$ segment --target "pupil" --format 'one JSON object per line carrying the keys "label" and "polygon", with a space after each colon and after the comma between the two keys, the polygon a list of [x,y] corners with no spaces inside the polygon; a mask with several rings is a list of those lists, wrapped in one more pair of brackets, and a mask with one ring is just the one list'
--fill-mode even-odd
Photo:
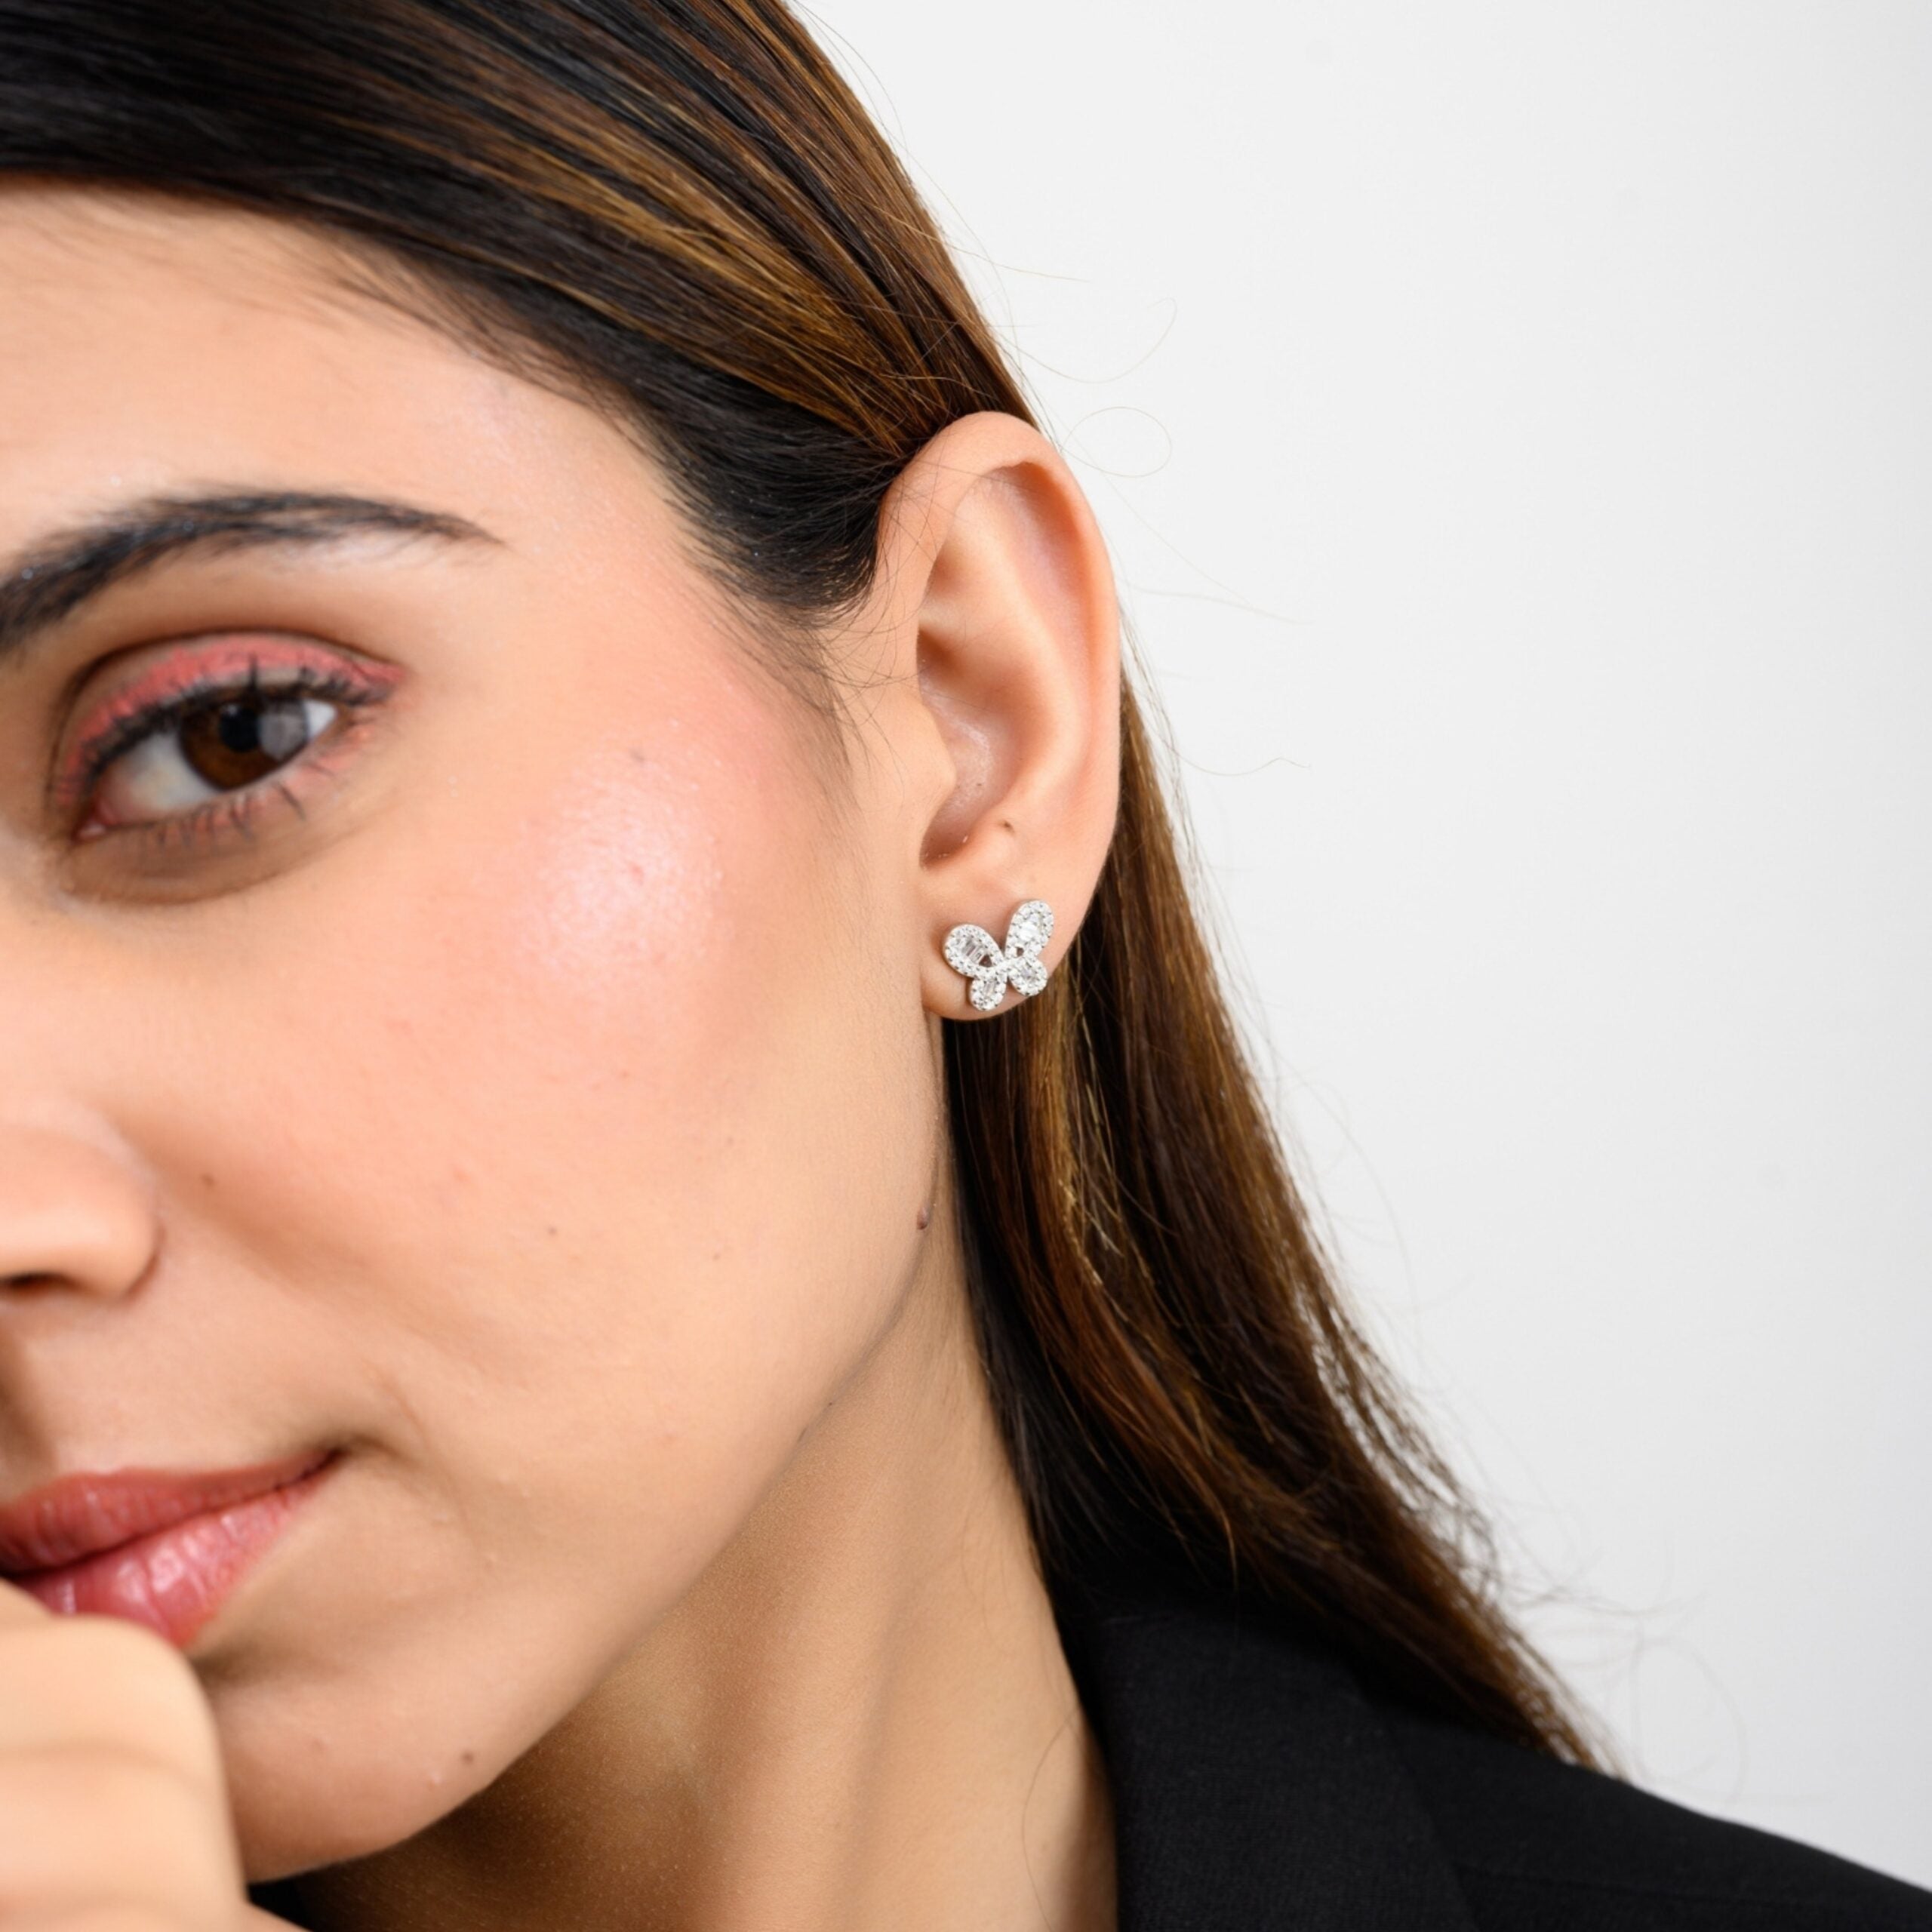
{"label": "pupil", "polygon": [[260,713],[238,703],[222,706],[217,715],[217,733],[224,749],[236,753],[246,753],[260,749]]}

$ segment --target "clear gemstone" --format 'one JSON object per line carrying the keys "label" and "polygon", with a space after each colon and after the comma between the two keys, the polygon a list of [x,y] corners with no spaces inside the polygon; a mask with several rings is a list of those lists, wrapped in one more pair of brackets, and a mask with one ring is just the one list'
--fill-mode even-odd
{"label": "clear gemstone", "polygon": [[1042,964],[1035,958],[1026,958],[1015,960],[1010,968],[1011,983],[1022,995],[1033,995],[1041,991],[1047,980],[1047,971]]}
{"label": "clear gemstone", "polygon": [[1002,958],[1002,949],[989,931],[975,924],[964,924],[954,927],[944,941],[943,952],[949,964],[963,974],[971,976]]}
{"label": "clear gemstone", "polygon": [[974,976],[969,997],[974,1007],[980,1011],[992,1011],[1001,1004],[1007,980],[1006,968],[1003,966],[991,968]]}
{"label": "clear gemstone", "polygon": [[1051,937],[1054,921],[1050,907],[1045,901],[1036,899],[1024,902],[1015,912],[1009,924],[1007,935],[1007,949],[1035,953],[1044,948]]}

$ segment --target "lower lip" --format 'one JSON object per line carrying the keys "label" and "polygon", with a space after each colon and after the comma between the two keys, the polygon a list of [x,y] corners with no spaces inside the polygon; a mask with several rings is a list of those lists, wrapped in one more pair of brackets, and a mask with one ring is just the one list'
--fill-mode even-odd
{"label": "lower lip", "polygon": [[269,1549],[335,1466],[333,1458],[293,1483],[220,1509],[205,1512],[94,1555],[53,1569],[16,1574],[5,1579],[58,1614],[113,1616],[151,1628],[183,1651],[211,1620],[252,1567]]}

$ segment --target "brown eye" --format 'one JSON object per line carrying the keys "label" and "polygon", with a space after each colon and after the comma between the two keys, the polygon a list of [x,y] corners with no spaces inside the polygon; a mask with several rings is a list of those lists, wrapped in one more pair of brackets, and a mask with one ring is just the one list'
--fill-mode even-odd
{"label": "brown eye", "polygon": [[105,768],[96,796],[97,817],[105,828],[152,823],[198,808],[214,798],[244,791],[290,764],[328,730],[343,709],[341,704],[307,692],[246,690],[221,695],[185,709],[138,740]]}
{"label": "brown eye", "polygon": [[312,739],[310,705],[299,696],[252,695],[210,705],[184,715],[176,726],[181,760],[196,777],[217,791],[238,789],[264,778],[305,748]]}

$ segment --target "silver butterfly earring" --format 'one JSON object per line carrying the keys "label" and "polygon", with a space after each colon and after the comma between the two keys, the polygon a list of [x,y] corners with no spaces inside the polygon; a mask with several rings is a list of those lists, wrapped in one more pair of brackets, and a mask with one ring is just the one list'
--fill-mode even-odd
{"label": "silver butterfly earring", "polygon": [[1022,996],[1038,994],[1048,977],[1040,956],[1053,933],[1053,915],[1046,901],[1035,899],[1023,903],[1011,917],[1004,947],[984,928],[969,922],[953,927],[945,939],[943,952],[948,963],[970,980],[969,997],[974,1007],[984,1012],[998,1008],[1009,983]]}

